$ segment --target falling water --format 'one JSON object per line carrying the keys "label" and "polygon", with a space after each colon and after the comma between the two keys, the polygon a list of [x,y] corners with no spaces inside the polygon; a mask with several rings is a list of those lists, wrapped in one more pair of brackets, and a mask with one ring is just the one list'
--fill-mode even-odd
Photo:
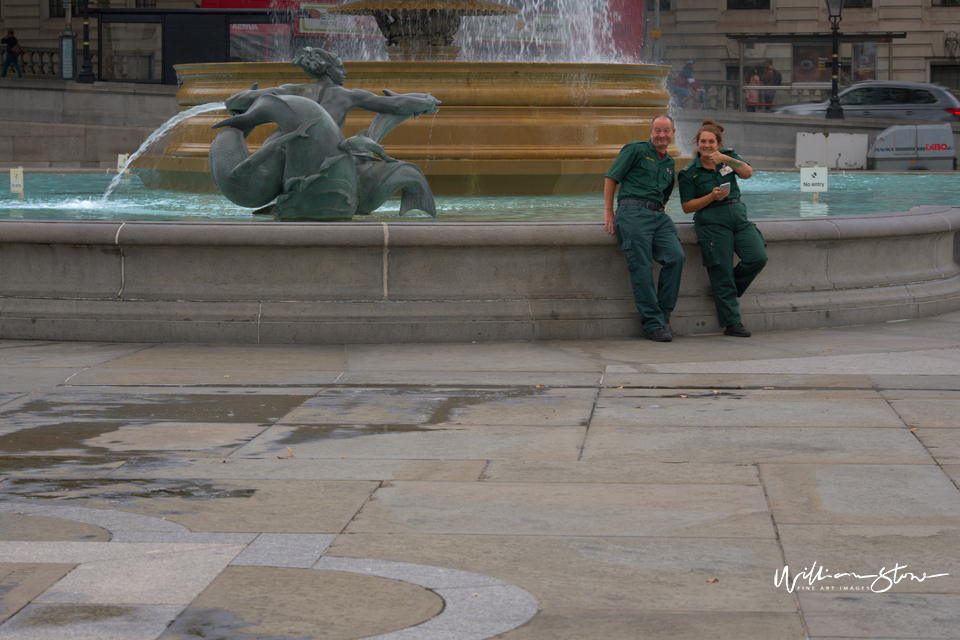
{"label": "falling water", "polygon": [[[129,166],[139,157],[155,142],[182,121],[195,115],[215,110],[224,109],[225,105],[221,102],[212,102],[193,107],[175,115],[154,131],[128,159],[127,166]],[[100,200],[100,206],[105,205],[107,200],[124,176],[125,171],[121,171],[111,182]]]}
{"label": "falling water", "polygon": [[519,14],[465,18],[454,44],[463,47],[460,60],[502,62],[520,61],[563,62],[622,62],[619,53],[614,49],[613,25],[622,18],[610,7],[610,0],[499,0],[500,4],[517,7]]}
{"label": "falling water", "polygon": [[[497,0],[499,4],[516,8],[520,13],[490,16],[465,16],[453,45],[463,47],[458,60],[486,62],[572,62],[586,63],[636,62],[616,50],[614,32],[617,25],[640,19],[638,15],[621,16],[611,5],[632,6],[628,3],[611,0]],[[313,5],[308,9],[276,9],[271,16],[274,23],[295,25],[298,35],[288,40],[289,52],[271,51],[270,60],[292,60],[302,46],[318,46],[334,51],[345,61],[381,61],[387,59],[383,38],[372,16],[335,15],[326,12],[323,5]]]}

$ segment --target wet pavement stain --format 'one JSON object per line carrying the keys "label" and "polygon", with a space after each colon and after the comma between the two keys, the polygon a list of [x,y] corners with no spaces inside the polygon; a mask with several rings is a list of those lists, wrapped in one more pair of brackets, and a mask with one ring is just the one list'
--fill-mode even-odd
{"label": "wet pavement stain", "polygon": [[34,399],[0,413],[0,420],[13,424],[52,422],[102,420],[205,422],[234,422],[259,423],[276,421],[311,397],[304,395],[222,395],[200,394],[123,394],[92,393],[88,394],[52,394],[41,399]]}
{"label": "wet pavement stain", "polygon": [[53,607],[43,607],[26,611],[16,618],[19,626],[28,628],[32,627],[70,626],[78,624],[99,622],[131,617],[136,611],[136,607],[124,606],[98,605],[73,605],[66,604]]}
{"label": "wet pavement stain", "polygon": [[473,386],[466,388],[442,388],[418,386],[396,386],[379,388],[363,387],[337,387],[329,388],[309,401],[308,406],[331,406],[338,414],[347,415],[369,403],[371,398],[408,398],[421,401],[422,405],[418,409],[423,412],[423,423],[431,424],[456,423],[471,408],[490,404],[522,406],[560,404],[561,397],[547,395],[547,388],[533,386],[477,388]]}
{"label": "wet pavement stain", "polygon": [[[744,394],[741,394],[728,392],[710,391],[712,392],[683,394],[665,394],[654,397],[661,398],[699,399],[703,398],[712,399],[720,398],[739,399],[748,397]],[[642,396],[646,397],[650,396]]]}
{"label": "wet pavement stain", "polygon": [[259,626],[259,623],[246,621],[240,616],[232,612],[214,608],[191,608],[178,617],[158,640],[183,640],[199,638],[214,640],[314,640],[315,636],[291,636],[287,635],[279,636],[267,636],[255,631],[248,633],[243,630]]}
{"label": "wet pavement stain", "polygon": [[220,485],[187,481],[144,480],[130,479],[82,479],[70,480],[26,479],[20,478],[10,480],[0,486],[0,495],[28,499],[57,500],[76,500],[95,499],[123,503],[141,499],[175,498],[190,501],[230,498],[249,498],[256,494],[257,489],[244,489],[226,488]]}
{"label": "wet pavement stain", "polygon": [[282,438],[276,441],[278,445],[294,445],[327,440],[343,440],[367,436],[419,432],[444,431],[450,429],[425,427],[417,425],[388,424],[386,425],[353,425],[331,426],[322,425],[314,426],[302,425],[296,427]]}
{"label": "wet pavement stain", "polygon": [[29,472],[35,472],[56,469],[74,470],[91,469],[98,467],[105,469],[122,465],[128,461],[128,457],[118,456],[93,456],[89,457],[83,456],[0,456],[0,476]]}
{"label": "wet pavement stain", "polygon": [[81,449],[92,454],[103,454],[109,452],[108,448],[86,446],[83,441],[117,430],[126,424],[119,422],[67,422],[22,429],[0,436],[0,452],[7,453],[48,452],[63,450],[74,450]]}

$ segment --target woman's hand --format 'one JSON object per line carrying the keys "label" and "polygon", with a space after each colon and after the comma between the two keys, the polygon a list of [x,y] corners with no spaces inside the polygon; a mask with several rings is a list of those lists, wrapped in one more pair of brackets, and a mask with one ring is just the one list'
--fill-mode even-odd
{"label": "woman's hand", "polygon": [[707,155],[708,161],[716,166],[717,166],[723,163],[729,163],[731,159],[730,157],[722,153],[718,150],[715,150]]}
{"label": "woman's hand", "polygon": [[726,199],[730,192],[730,189],[725,190],[721,190],[720,187],[717,187],[712,190],[711,194],[713,201],[720,201]]}

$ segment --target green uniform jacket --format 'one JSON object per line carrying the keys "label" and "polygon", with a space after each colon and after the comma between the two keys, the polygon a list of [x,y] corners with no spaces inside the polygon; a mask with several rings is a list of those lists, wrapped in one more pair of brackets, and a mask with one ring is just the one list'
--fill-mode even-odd
{"label": "green uniform jacket", "polygon": [[661,159],[652,142],[648,141],[634,141],[624,146],[606,176],[619,183],[618,200],[628,198],[658,202],[664,206],[674,189],[675,179],[674,161],[667,152]]}
{"label": "green uniform jacket", "polygon": [[[681,202],[686,202],[707,195],[715,188],[726,182],[731,183],[730,192],[727,198],[739,198],[741,194],[738,185],[736,172],[724,163],[711,170],[704,168],[699,155],[677,175]],[[720,151],[731,158],[747,164],[733,149],[728,148]]]}

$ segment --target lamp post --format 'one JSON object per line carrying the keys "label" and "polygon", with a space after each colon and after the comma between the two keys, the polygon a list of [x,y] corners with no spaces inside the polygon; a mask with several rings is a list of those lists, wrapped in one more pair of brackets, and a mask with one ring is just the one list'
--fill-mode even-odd
{"label": "lamp post", "polygon": [[826,119],[844,119],[843,110],[839,102],[838,91],[839,69],[840,71],[839,58],[839,23],[841,19],[843,0],[825,0],[827,5],[828,13],[831,24],[833,40],[832,69],[832,91],[830,99],[830,103],[826,111]]}
{"label": "lamp post", "polygon": [[96,76],[93,72],[90,54],[89,17],[88,5],[90,0],[83,0],[83,57],[82,66],[77,78],[77,83],[92,83],[96,81]]}

